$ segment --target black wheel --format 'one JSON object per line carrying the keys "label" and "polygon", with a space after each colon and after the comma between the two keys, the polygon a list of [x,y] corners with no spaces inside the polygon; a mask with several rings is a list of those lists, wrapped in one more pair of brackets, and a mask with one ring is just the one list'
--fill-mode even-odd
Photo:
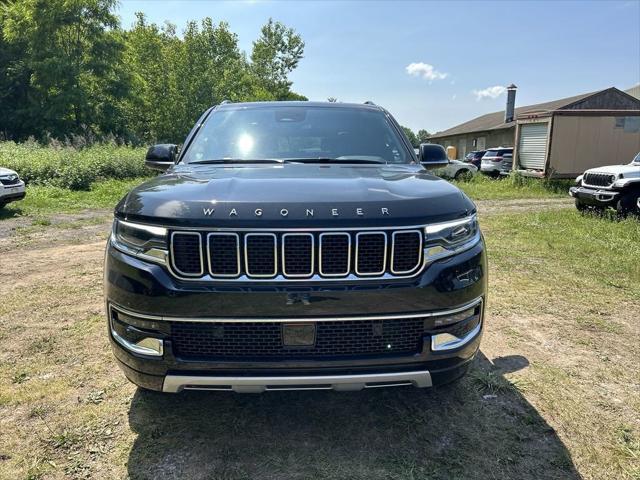
{"label": "black wheel", "polygon": [[575,199],[575,205],[576,209],[580,212],[584,212],[585,211],[589,208],[587,204],[582,203],[579,199]]}
{"label": "black wheel", "polygon": [[617,203],[616,208],[617,214],[622,217],[625,217],[630,214],[636,213],[637,207],[638,198],[640,197],[640,192],[634,191],[623,194]]}
{"label": "black wheel", "polygon": [[454,180],[458,181],[465,180],[469,180],[472,176],[471,171],[467,169],[460,169],[462,170],[458,170],[454,176]]}

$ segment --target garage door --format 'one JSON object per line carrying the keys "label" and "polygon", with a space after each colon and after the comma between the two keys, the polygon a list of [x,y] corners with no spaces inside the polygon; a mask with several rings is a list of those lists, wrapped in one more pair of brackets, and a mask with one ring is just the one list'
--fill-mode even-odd
{"label": "garage door", "polygon": [[546,150],[548,130],[548,123],[533,123],[531,124],[524,124],[520,126],[520,138],[518,150],[518,156],[520,167],[526,169],[544,170],[546,161]]}

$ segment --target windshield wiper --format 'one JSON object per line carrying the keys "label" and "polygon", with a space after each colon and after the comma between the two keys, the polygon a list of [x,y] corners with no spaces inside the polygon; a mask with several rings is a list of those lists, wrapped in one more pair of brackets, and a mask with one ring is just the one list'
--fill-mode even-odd
{"label": "windshield wiper", "polygon": [[386,164],[385,161],[366,159],[337,158],[326,157],[317,157],[313,158],[289,158],[282,160],[286,163],[321,163],[325,164],[330,163],[340,163],[363,164]]}
{"label": "windshield wiper", "polygon": [[225,164],[248,163],[283,163],[283,160],[277,159],[253,159],[231,158],[226,158],[222,159],[213,159],[193,161],[188,162],[188,164]]}

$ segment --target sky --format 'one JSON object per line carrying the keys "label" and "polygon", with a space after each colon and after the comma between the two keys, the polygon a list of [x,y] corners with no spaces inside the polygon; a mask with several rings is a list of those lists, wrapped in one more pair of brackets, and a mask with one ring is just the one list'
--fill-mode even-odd
{"label": "sky", "polygon": [[432,133],[446,129],[482,114],[502,110],[506,101],[505,85],[517,84],[516,106],[538,103],[611,87],[626,89],[640,83],[640,0],[580,1],[455,1],[441,2],[419,1],[277,1],[259,0],[237,1],[187,1],[121,0],[118,11],[124,28],[130,28],[138,11],[144,12],[150,21],[161,24],[168,20],[182,30],[187,22],[209,16],[216,22],[226,21],[238,36],[240,47],[249,54],[262,25],[271,17],[295,29],[305,41],[304,57],[290,77],[295,91],[315,101],[335,97],[340,101],[360,103],[369,100],[388,109],[400,123],[414,130],[425,129]]}

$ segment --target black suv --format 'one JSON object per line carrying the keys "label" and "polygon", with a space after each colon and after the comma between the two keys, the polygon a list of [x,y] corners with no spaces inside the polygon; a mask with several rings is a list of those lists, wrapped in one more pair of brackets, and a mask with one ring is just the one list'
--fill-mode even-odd
{"label": "black suv", "polygon": [[344,390],[403,385],[426,387],[451,381],[464,374],[480,345],[487,277],[485,246],[478,226],[475,206],[459,189],[427,172],[391,114],[376,105],[300,102],[224,103],[205,112],[187,137],[180,153],[175,145],[155,145],[147,153],[147,165],[168,171],[132,190],[116,207],[112,234],[107,245],[104,279],[110,341],[117,359],[127,378],[143,388],[171,392],[192,389],[256,392],[281,389],[327,389]]}

